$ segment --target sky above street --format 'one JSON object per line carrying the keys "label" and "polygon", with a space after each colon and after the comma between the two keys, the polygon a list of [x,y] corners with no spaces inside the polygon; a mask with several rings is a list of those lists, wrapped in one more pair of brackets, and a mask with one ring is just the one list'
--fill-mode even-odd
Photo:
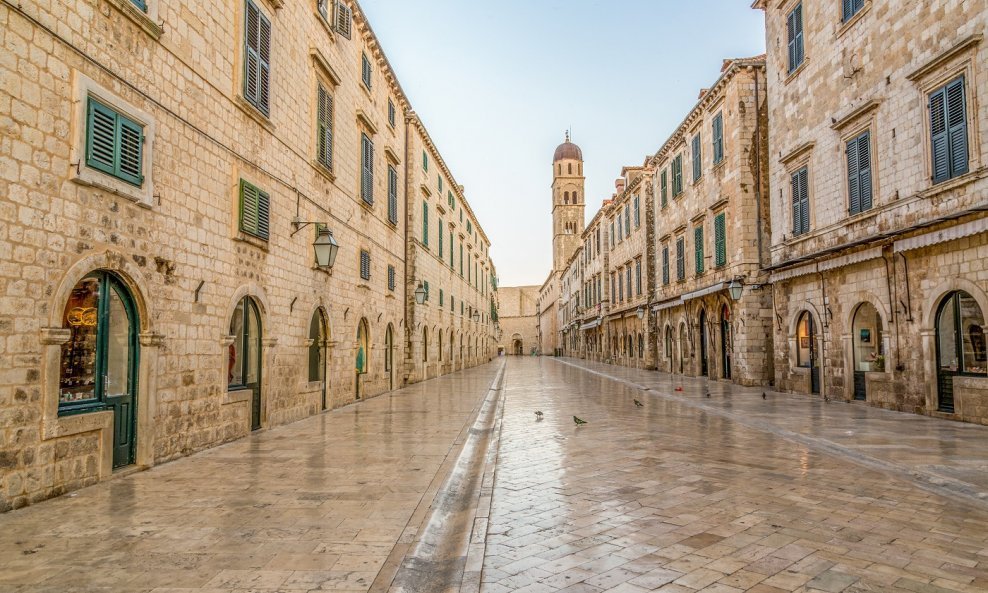
{"label": "sky above street", "polygon": [[420,115],[492,242],[491,252],[502,287],[543,283],[551,267],[551,167],[553,153],[568,128],[584,153],[588,222],[612,192],[622,166],[639,165],[660,147],[697,101],[698,93],[718,78],[723,58],[761,55],[765,48],[763,12],[751,9],[749,0],[502,0],[494,3],[471,0],[362,0],[362,5],[416,112]]}

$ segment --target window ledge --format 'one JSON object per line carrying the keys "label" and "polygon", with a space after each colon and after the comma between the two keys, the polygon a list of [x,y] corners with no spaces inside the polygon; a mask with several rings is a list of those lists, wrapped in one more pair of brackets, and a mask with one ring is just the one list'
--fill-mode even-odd
{"label": "window ledge", "polygon": [[222,405],[227,405],[247,402],[251,400],[253,393],[251,389],[246,389],[240,388],[228,392],[222,402]]}
{"label": "window ledge", "polygon": [[988,167],[981,167],[955,178],[933,185],[929,188],[918,193],[917,195],[922,198],[933,198],[945,193],[955,190],[968,185],[978,180],[988,177]]}
{"label": "window ledge", "polygon": [[108,3],[115,7],[127,18],[135,23],[151,37],[156,40],[160,39],[163,33],[163,26],[155,23],[149,15],[135,6],[131,0],[108,0]]}
{"label": "window ledge", "polygon": [[336,175],[329,169],[325,167],[322,163],[317,160],[312,160],[311,164],[316,171],[323,176],[329,180],[330,182],[335,184],[336,180]]}
{"label": "window ledge", "polygon": [[242,231],[238,230],[233,239],[238,242],[246,243],[258,248],[265,252],[269,252],[269,243],[265,240]]}
{"label": "window ledge", "polygon": [[720,161],[713,164],[712,170],[714,171],[718,171],[722,169],[726,166],[727,161],[726,156],[726,155],[722,157]]}
{"label": "window ledge", "polygon": [[274,133],[276,129],[275,124],[271,121],[270,117],[263,114],[258,108],[248,101],[241,94],[236,94],[234,102],[243,112],[253,119],[270,132]]}
{"label": "window ledge", "polygon": [[788,74],[784,80],[784,85],[788,85],[791,81],[798,77],[803,70],[807,67],[807,65],[810,61],[809,57],[805,57],[802,63],[798,67]]}
{"label": "window ledge", "polygon": [[135,205],[151,210],[153,197],[146,189],[128,184],[109,175],[88,167],[80,162],[77,166],[77,173],[70,178],[73,183],[106,191],[132,201]]}

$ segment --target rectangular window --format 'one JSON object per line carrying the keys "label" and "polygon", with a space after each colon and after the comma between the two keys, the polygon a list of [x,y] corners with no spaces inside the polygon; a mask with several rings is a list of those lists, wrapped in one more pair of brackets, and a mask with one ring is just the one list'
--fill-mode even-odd
{"label": "rectangular window", "polygon": [[373,143],[366,134],[361,134],[361,144],[362,148],[361,155],[361,197],[364,202],[373,206],[373,168],[374,148]]}
{"label": "rectangular window", "polygon": [[388,220],[392,225],[397,225],[398,221],[398,175],[397,171],[393,166],[389,164],[388,169]]}
{"label": "rectangular window", "polygon": [[630,204],[626,204],[625,209],[624,215],[625,223],[625,237],[630,237],[631,227]]}
{"label": "rectangular window", "polygon": [[664,245],[662,251],[662,279],[663,285],[668,285],[670,282],[670,254],[668,245]]}
{"label": "rectangular window", "polygon": [[789,14],[787,18],[788,62],[788,72],[791,73],[797,69],[804,61],[804,41],[802,11],[802,4],[800,3]]}
{"label": "rectangular window", "polygon": [[453,232],[449,230],[449,263],[451,270],[454,269],[454,245]]}
{"label": "rectangular window", "polygon": [[870,132],[866,132],[847,142],[846,147],[847,168],[849,189],[849,214],[852,215],[869,210],[872,206],[872,193]]}
{"label": "rectangular window", "polygon": [[427,172],[429,163],[428,158],[427,152],[423,150],[422,156],[423,166],[423,170]]}
{"label": "rectangular window", "polygon": [[724,155],[723,122],[723,113],[718,113],[714,118],[712,125],[713,153],[713,160],[714,164],[718,164],[723,161]]}
{"label": "rectangular window", "polygon": [[440,289],[439,296],[439,306],[444,306],[444,293],[443,289]]}
{"label": "rectangular window", "polygon": [[639,196],[634,196],[634,220],[636,229],[640,227],[640,200]]}
{"label": "rectangular window", "polygon": [[137,8],[146,13],[147,11],[147,5],[146,0],[132,0],[132,2]]}
{"label": "rectangular window", "polygon": [[620,269],[617,274],[618,282],[618,299],[620,302],[624,302],[624,276]]}
{"label": "rectangular window", "polygon": [[438,255],[441,260],[444,256],[444,236],[445,232],[444,230],[445,224],[443,219],[439,219],[438,230]]}
{"label": "rectangular window", "polygon": [[388,290],[393,292],[396,286],[395,277],[395,273],[396,271],[394,265],[388,265],[388,276],[387,280],[388,286]]}
{"label": "rectangular window", "polygon": [[427,248],[429,245],[429,208],[428,203],[424,201],[422,207],[422,242]]}
{"label": "rectangular window", "polygon": [[961,76],[933,92],[929,97],[929,104],[931,128],[933,184],[940,183],[967,173],[969,169],[969,159],[965,89],[965,78]]}
{"label": "rectangular window", "polygon": [[244,98],[258,109],[265,115],[269,115],[270,65],[271,31],[270,21],[264,16],[252,0],[246,0]]}
{"label": "rectangular window", "polygon": [[463,274],[463,267],[464,269],[463,262],[464,258],[463,257],[463,244],[461,240],[459,247],[459,274],[462,278]]}
{"label": "rectangular window", "polygon": [[660,176],[660,185],[661,207],[664,208],[668,205],[668,178],[667,171],[664,167]]}
{"label": "rectangular window", "polygon": [[613,248],[615,244],[615,226],[613,221],[611,221],[610,228],[610,247]]}
{"label": "rectangular window", "polygon": [[351,39],[352,21],[352,10],[341,0],[335,1],[335,29],[339,34],[347,39]]}
{"label": "rectangular window", "polygon": [[714,220],[715,240],[715,266],[720,267],[726,265],[727,261],[726,236],[726,214],[722,212],[715,216]]}
{"label": "rectangular window", "polygon": [[362,81],[367,89],[371,89],[372,85],[372,72],[371,63],[366,54],[367,53],[362,53]]}
{"label": "rectangular window", "polygon": [[451,294],[450,299],[450,308],[451,312],[454,312],[455,311],[455,307],[454,298]]}
{"label": "rectangular window", "polygon": [[632,274],[632,269],[629,264],[625,269],[626,276],[627,296],[627,300],[631,300],[633,295]]}
{"label": "rectangular window", "polygon": [[437,175],[437,177],[438,191],[440,195],[443,190],[443,180],[441,175]]}
{"label": "rectangular window", "polygon": [[641,297],[642,291],[642,282],[641,263],[641,259],[635,261],[635,276],[636,280],[635,284],[636,288],[636,295]]}
{"label": "rectangular window", "polygon": [[792,211],[793,223],[793,235],[800,235],[808,232],[810,227],[809,220],[808,197],[808,169],[804,166],[803,168],[791,174]]}
{"label": "rectangular window", "polygon": [[616,219],[617,225],[617,241],[620,242],[623,238],[622,218],[619,211]]}
{"label": "rectangular window", "polygon": [[467,232],[472,235],[473,230],[471,221],[468,220],[467,223]]}
{"label": "rectangular window", "polygon": [[86,142],[86,165],[92,168],[115,177],[138,187],[143,185],[143,149],[144,139],[142,126],[106,106],[92,98],[88,99],[88,116]]}
{"label": "rectangular window", "polygon": [[703,274],[704,270],[704,235],[702,225],[694,228],[695,270],[695,274],[698,276]]}
{"label": "rectangular window", "polygon": [[369,280],[371,273],[370,253],[365,250],[360,250],[360,277],[365,280]]}
{"label": "rectangular window", "polygon": [[239,228],[243,232],[264,240],[269,240],[270,195],[244,180],[240,181],[240,213]]}
{"label": "rectangular window", "polygon": [[423,286],[425,294],[425,300],[427,303],[430,299],[430,286],[428,281],[424,281]]}
{"label": "rectangular window", "polygon": [[682,171],[683,155],[679,154],[672,160],[672,194],[674,198],[679,196],[683,191],[683,173]]}
{"label": "rectangular window", "polygon": [[610,292],[611,302],[617,302],[616,287],[616,283],[615,274],[611,272]]}
{"label": "rectangular window", "polygon": [[676,249],[677,281],[685,281],[685,237],[678,237],[676,243]]}
{"label": "rectangular window", "polygon": [[843,7],[842,12],[842,21],[846,22],[863,8],[865,0],[842,0]]}
{"label": "rectangular window", "polygon": [[393,102],[389,97],[388,104],[388,120],[390,127],[394,128],[396,124],[396,109]]}
{"label": "rectangular window", "polygon": [[702,152],[701,138],[699,132],[692,138],[692,153],[693,183],[697,182],[702,176]]}
{"label": "rectangular window", "polygon": [[317,109],[317,159],[320,164],[332,172],[333,167],[333,97],[320,82],[318,86]]}
{"label": "rectangular window", "polygon": [[596,230],[595,243],[596,241],[596,253],[599,254],[601,247],[601,230],[599,226]]}

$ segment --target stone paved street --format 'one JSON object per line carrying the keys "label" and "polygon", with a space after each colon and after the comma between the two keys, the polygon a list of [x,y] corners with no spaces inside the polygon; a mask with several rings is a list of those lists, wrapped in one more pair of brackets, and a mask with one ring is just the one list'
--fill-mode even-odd
{"label": "stone paved street", "polygon": [[[504,417],[483,579],[485,592],[639,593],[644,591],[726,593],[835,592],[982,592],[988,590],[988,512],[975,495],[970,502],[961,498],[983,485],[988,429],[840,403],[826,403],[806,397],[769,393],[763,401],[760,390],[710,383],[708,399],[705,381],[579,361],[531,358],[511,360],[506,371]],[[940,471],[971,480],[939,494],[924,474],[911,481],[867,465],[894,470],[914,465],[925,472]],[[583,370],[575,364],[620,378],[623,383]],[[535,420],[534,410],[544,411],[544,421]],[[575,427],[573,414],[589,424]]]}
{"label": "stone paved street", "polygon": [[428,507],[447,470],[455,460],[456,448],[498,370],[496,363],[449,375],[325,414],[280,427],[144,472],[121,477],[53,500],[0,515],[0,591],[60,593],[98,591],[172,593],[198,591],[212,593],[326,590],[365,592],[374,586],[386,589],[416,529],[427,516]]}
{"label": "stone paved street", "polygon": [[[451,580],[441,591],[456,591],[464,564],[468,575],[482,567],[480,579],[464,576],[462,592],[632,593],[648,591],[691,593],[985,592],[988,588],[988,502],[983,497],[988,428],[791,395],[745,388],[570,359],[512,357],[251,436],[246,439],[0,516],[0,592],[287,593],[322,590],[388,592],[401,566],[417,553],[417,536],[427,532],[463,540],[436,520],[434,500],[478,514],[453,530],[474,527],[467,558],[417,566],[447,566]],[[462,444],[491,426],[499,427],[496,473],[484,471],[481,505],[459,504],[449,496],[476,497],[476,488],[449,489],[447,479],[464,460],[484,458],[482,450],[459,455]],[[474,421],[503,364],[502,418],[496,423]],[[398,589],[437,593],[439,585],[411,576]],[[577,428],[574,414],[589,422]],[[446,553],[467,553],[453,545]]]}

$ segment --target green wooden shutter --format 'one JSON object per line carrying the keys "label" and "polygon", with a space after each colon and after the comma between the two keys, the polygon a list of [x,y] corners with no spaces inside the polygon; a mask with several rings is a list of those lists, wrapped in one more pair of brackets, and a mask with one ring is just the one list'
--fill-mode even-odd
{"label": "green wooden shutter", "polygon": [[701,138],[699,132],[692,138],[692,157],[693,179],[694,183],[700,179],[702,175],[702,151]]}
{"label": "green wooden shutter", "polygon": [[849,213],[852,215],[859,213],[861,208],[859,180],[860,176],[859,170],[858,139],[855,138],[846,143],[847,166],[849,185]]}
{"label": "green wooden shutter", "polygon": [[372,76],[371,64],[366,54],[362,54],[362,80],[365,86],[370,89],[372,85],[371,74]]}
{"label": "green wooden shutter", "polygon": [[265,240],[269,238],[270,196],[245,180],[241,180],[240,191],[240,230],[244,232]]}
{"label": "green wooden shutter", "polygon": [[630,204],[626,204],[625,209],[624,215],[625,225],[625,237],[630,237],[631,227]]}
{"label": "green wooden shutter", "polygon": [[388,204],[388,219],[391,224],[397,224],[398,220],[398,175],[397,171],[393,166],[389,165],[388,168],[389,177]]}
{"label": "green wooden shutter", "polygon": [[462,278],[463,274],[463,245],[462,240],[459,245],[459,274]]}
{"label": "green wooden shutter", "polygon": [[320,164],[330,170],[333,170],[333,99],[323,85],[319,83],[318,90],[317,121],[318,153],[317,157]]}
{"label": "green wooden shutter", "polygon": [[704,252],[703,229],[702,225],[694,228],[695,266],[695,271],[696,275],[701,275],[704,271]]}
{"label": "green wooden shutter", "polygon": [[870,156],[870,133],[866,132],[846,143],[847,165],[849,189],[849,213],[853,215],[870,209],[872,205],[872,190]]}
{"label": "green wooden shutter", "polygon": [[137,8],[146,13],[147,11],[147,5],[145,0],[132,0],[132,2]]}
{"label": "green wooden shutter", "polygon": [[423,202],[422,207],[422,241],[427,248],[429,245],[429,208],[427,202]]}
{"label": "green wooden shutter", "polygon": [[244,97],[266,115],[269,114],[271,29],[270,21],[261,13],[259,9],[251,0],[247,0],[246,4],[245,49],[245,66]]}
{"label": "green wooden shutter", "polygon": [[723,212],[715,216],[714,220],[715,238],[715,265],[719,267],[726,265],[727,261],[726,238],[726,216]]}
{"label": "green wooden shutter", "polygon": [[790,12],[787,18],[787,34],[789,66],[787,70],[791,73],[802,64],[804,55],[803,40],[802,6],[800,3]]}
{"label": "green wooden shutter", "polygon": [[444,230],[445,224],[443,219],[439,219],[438,224],[438,254],[439,258],[444,258]]}
{"label": "green wooden shutter", "polygon": [[393,265],[389,265],[388,268],[388,279],[387,279],[389,291],[395,291],[395,268]]}
{"label": "green wooden shutter", "polygon": [[143,184],[143,127],[90,97],[88,101],[86,141],[86,166],[108,174],[139,187]]}
{"label": "green wooden shutter", "polygon": [[669,249],[668,245],[663,247],[662,254],[662,279],[663,285],[668,285],[670,282],[670,256]]}
{"label": "green wooden shutter", "polygon": [[685,280],[685,241],[684,237],[677,238],[676,247],[677,271],[677,280],[681,281]]}
{"label": "green wooden shutter", "polygon": [[719,163],[723,160],[724,156],[723,127],[723,117],[722,113],[718,113],[714,119],[712,128],[713,138],[713,159],[715,164]]}
{"label": "green wooden shutter", "polygon": [[428,157],[427,152],[423,150],[422,156],[423,164],[423,170],[427,172],[428,170]]}
{"label": "green wooden shutter", "polygon": [[449,230],[449,263],[451,270],[454,269],[454,241],[453,232]]}
{"label": "green wooden shutter", "polygon": [[639,196],[634,196],[634,219],[636,228],[640,227],[640,200]]}
{"label": "green wooden shutter", "polygon": [[360,254],[360,274],[361,278],[365,280],[369,280],[371,275],[370,252],[361,249]]}
{"label": "green wooden shutter", "polygon": [[662,208],[666,208],[668,201],[668,187],[667,170],[663,167],[660,178],[660,186],[661,204]]}
{"label": "green wooden shutter", "polygon": [[945,87],[946,102],[946,116],[948,129],[950,161],[950,174],[951,178],[967,173],[969,169],[969,160],[967,134],[966,103],[964,88],[964,77],[960,77]]}
{"label": "green wooden shutter", "polygon": [[361,198],[368,204],[373,204],[373,157],[374,151],[372,142],[364,133],[361,136],[362,141],[361,174]]}

